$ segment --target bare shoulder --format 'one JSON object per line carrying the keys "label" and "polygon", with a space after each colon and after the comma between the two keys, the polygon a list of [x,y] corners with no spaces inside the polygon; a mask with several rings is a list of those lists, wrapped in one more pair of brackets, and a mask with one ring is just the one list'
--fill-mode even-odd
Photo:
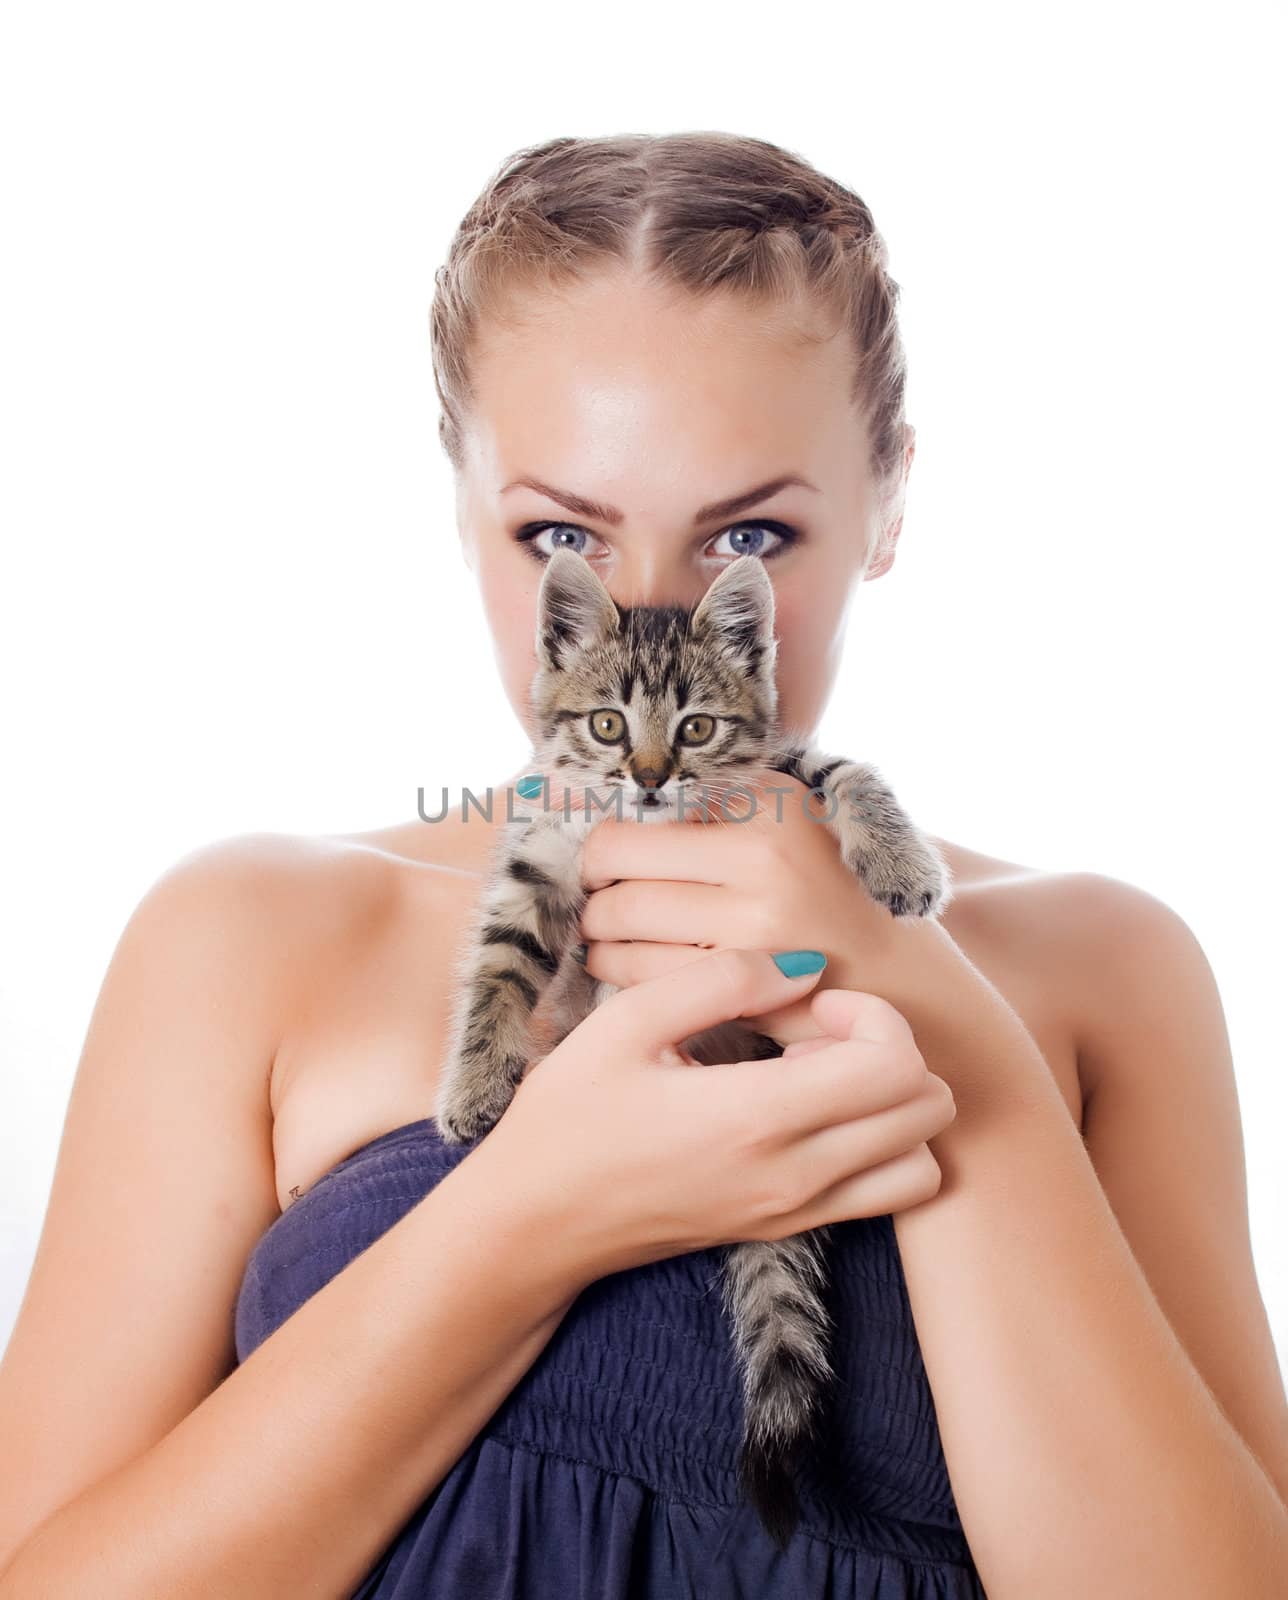
{"label": "bare shoulder", "polygon": [[1016,1008],[1063,1082],[1068,1100],[1081,1107],[1080,1124],[1105,1073],[1137,1069],[1141,1056],[1131,1032],[1147,1022],[1150,994],[1159,1000],[1178,984],[1185,987],[1197,1009],[1210,1008],[1214,986],[1196,939],[1176,910],[1138,885],[1096,871],[1051,869],[994,857],[937,841],[949,862],[954,893],[941,921],[960,947]]}
{"label": "bare shoulder", "polygon": [[157,887],[173,884],[187,884],[189,895],[231,895],[229,903],[263,910],[279,905],[288,911],[299,894],[324,889],[358,889],[371,880],[378,852],[363,849],[343,837],[260,831],[230,835],[198,846],[176,860],[157,880]]}
{"label": "bare shoulder", "polygon": [[442,876],[360,836],[315,835],[260,831],[228,836],[199,846],[176,861],[148,890],[131,920],[152,943],[172,937],[209,953],[207,970],[223,973],[222,1002],[228,1022],[264,1041],[263,1053],[257,1052],[265,1105],[277,1111],[279,1062],[326,995],[356,967],[373,959],[395,931],[423,922],[439,897],[429,879]]}
{"label": "bare shoulder", "polygon": [[993,966],[1004,973],[1026,971],[1045,979],[1049,986],[1061,985],[1075,1008],[1081,1001],[1065,980],[1066,964],[1094,931],[1114,900],[1115,880],[1091,872],[1055,870],[1004,859],[936,840],[949,865],[953,894],[942,920],[950,932],[991,978]]}
{"label": "bare shoulder", "polygon": [[124,928],[115,961],[127,959],[135,947],[153,960],[157,952],[183,950],[189,964],[220,983],[219,1002],[226,1021],[249,1031],[252,1026],[268,1060],[285,1025],[289,986],[306,970],[308,949],[327,926],[343,925],[352,915],[359,875],[345,868],[345,857],[325,839],[263,831],[225,836],[192,848],[161,872],[142,895]]}
{"label": "bare shoulder", "polygon": [[1115,1123],[1129,1096],[1147,1097],[1160,1090],[1174,1095],[1186,1075],[1196,1094],[1205,1091],[1222,1100],[1228,1114],[1234,1095],[1229,1043],[1217,980],[1201,943],[1184,917],[1160,896],[1135,883],[1092,870],[1050,871],[1007,862],[948,846],[956,893],[942,920],[966,952],[1005,993],[1008,985],[1044,997],[1040,1012],[1049,1017],[1058,1012],[1074,1048],[1089,1133],[1102,1134],[1112,1106]]}
{"label": "bare shoulder", "polygon": [[307,967],[306,952],[348,936],[400,893],[408,863],[353,836],[312,835],[262,831],[232,835],[198,847],[176,861],[155,883],[148,898],[175,899],[234,919],[244,932],[261,935],[280,955],[284,965],[303,975]]}
{"label": "bare shoulder", "polygon": [[1089,1098],[1104,1084],[1107,1074],[1129,1070],[1139,1074],[1166,1053],[1164,1042],[1187,1034],[1189,1054],[1203,1051],[1218,1073],[1230,1061],[1225,1021],[1215,974],[1200,941],[1184,917],[1162,897],[1137,884],[1093,871],[1065,874],[1049,886],[1049,904],[1064,928],[1070,975],[1078,994],[1080,1072]]}
{"label": "bare shoulder", "polygon": [[1026,948],[1039,957],[1058,950],[1062,957],[1080,957],[1079,970],[1096,973],[1108,950],[1128,946],[1144,959],[1162,946],[1196,948],[1195,939],[1180,916],[1160,898],[1133,883],[1091,870],[1061,870],[1023,864],[937,841],[949,863],[955,893],[948,910],[971,936],[1003,940],[1015,949]]}

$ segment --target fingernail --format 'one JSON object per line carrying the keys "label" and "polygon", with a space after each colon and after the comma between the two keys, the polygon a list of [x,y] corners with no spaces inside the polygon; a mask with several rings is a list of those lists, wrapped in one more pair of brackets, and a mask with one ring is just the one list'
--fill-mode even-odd
{"label": "fingernail", "polygon": [[826,956],[821,952],[814,950],[795,950],[773,954],[773,961],[787,977],[798,977],[818,973],[826,965]]}
{"label": "fingernail", "polygon": [[520,778],[516,785],[516,791],[522,799],[534,799],[541,793],[544,781],[540,775]]}
{"label": "fingernail", "polygon": [[588,947],[586,943],[581,943],[574,947],[571,952],[572,958],[579,964],[585,965],[588,954]]}

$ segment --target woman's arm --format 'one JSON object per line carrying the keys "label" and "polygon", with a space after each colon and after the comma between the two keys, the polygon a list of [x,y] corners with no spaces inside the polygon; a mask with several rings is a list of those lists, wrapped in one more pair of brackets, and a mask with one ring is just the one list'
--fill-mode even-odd
{"label": "woman's arm", "polygon": [[242,1600],[348,1595],[536,1359],[584,1283],[561,1253],[561,1230],[546,1221],[528,1191],[515,1196],[491,1159],[485,1139],[414,1208],[297,1310],[196,1408],[154,1446],[63,1506],[22,1545],[0,1578],[0,1597],[78,1600],[90,1591],[106,1600],[236,1595]]}
{"label": "woman's arm", "polygon": [[1169,1321],[1220,1405],[1288,1501],[1288,1404],[1252,1253],[1241,1116],[1231,1051],[1220,994],[1208,960],[1192,931],[1170,907],[1137,887],[1088,873],[1066,886],[1064,900],[1080,930],[1072,951],[1079,994],[1077,1048],[1084,1098],[1084,1142],[1120,1226]]}
{"label": "woman's arm", "polygon": [[911,1023],[929,1069],[950,1083],[958,1118],[930,1143],[944,1176],[936,1197],[894,1215],[896,1233],[959,1512],[990,1600],[1052,1600],[1056,1597],[1130,1596],[1132,1600],[1209,1600],[1216,1595],[1266,1600],[1288,1593],[1288,1514],[1272,1481],[1215,1400],[1160,1308],[1105,1195],[1087,1150],[1030,1035],[1008,1005],[937,923],[905,926],[898,935],[923,946],[905,966],[934,990],[933,1008],[922,1006],[917,993],[886,994]]}
{"label": "woman's arm", "polygon": [[548,1224],[545,1197],[500,1169],[485,1139],[421,1202],[233,1369],[232,1311],[248,1250],[277,1213],[267,1081],[293,962],[308,968],[321,938],[370,913],[368,876],[352,882],[308,843],[257,835],[208,847],[169,871],[145,896],[122,935],[100,992],[72,1092],[40,1248],[0,1374],[0,1596],[292,1596],[347,1595],[538,1355],[582,1284],[562,1256],[569,1230]]}

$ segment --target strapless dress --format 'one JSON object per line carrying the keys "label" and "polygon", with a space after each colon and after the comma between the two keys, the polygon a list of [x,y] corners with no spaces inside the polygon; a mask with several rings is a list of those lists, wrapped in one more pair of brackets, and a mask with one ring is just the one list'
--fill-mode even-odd
{"label": "strapless dress", "polygon": [[[582,1290],[540,1355],[457,1461],[412,1513],[351,1600],[981,1600],[984,1594],[955,1506],[890,1214],[833,1224],[828,1253],[834,1402],[798,1475],[802,1520],[785,1550],[775,1544],[736,1490],[736,1462],[742,1419],[741,1388],[721,1293],[722,1247],[696,1251],[603,1277]],[[252,1250],[235,1307],[236,1354],[241,1363],[304,1302],[406,1214],[474,1147],[444,1143],[430,1117],[380,1135],[337,1164],[273,1223]]]}

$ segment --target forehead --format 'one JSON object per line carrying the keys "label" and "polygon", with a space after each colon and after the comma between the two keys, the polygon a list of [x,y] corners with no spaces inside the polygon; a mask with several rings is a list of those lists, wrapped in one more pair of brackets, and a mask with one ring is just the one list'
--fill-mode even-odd
{"label": "forehead", "polygon": [[522,300],[482,327],[470,360],[475,402],[467,430],[467,461],[486,485],[498,487],[520,472],[532,472],[585,493],[634,506],[641,489],[683,488],[685,502],[712,499],[764,478],[769,465],[811,476],[854,460],[858,415],[847,399],[854,363],[848,336],[801,306],[771,307],[724,295],[699,298],[619,274],[605,274],[560,293]]}

